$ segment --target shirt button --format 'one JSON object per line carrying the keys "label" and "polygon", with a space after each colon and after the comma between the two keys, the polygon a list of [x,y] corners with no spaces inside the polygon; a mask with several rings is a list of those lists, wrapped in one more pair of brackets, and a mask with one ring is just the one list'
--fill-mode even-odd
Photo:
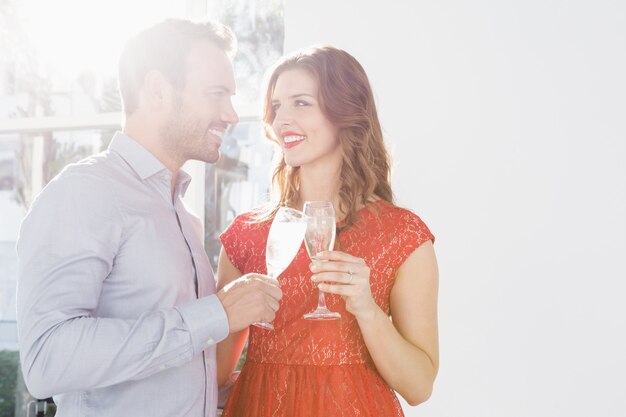
{"label": "shirt button", "polygon": [[207,345],[210,346],[215,344],[215,343],[214,339],[210,338],[209,338],[207,342]]}
{"label": "shirt button", "polygon": [[168,368],[169,367],[165,364],[163,364],[159,366],[160,371],[161,370],[164,370]]}

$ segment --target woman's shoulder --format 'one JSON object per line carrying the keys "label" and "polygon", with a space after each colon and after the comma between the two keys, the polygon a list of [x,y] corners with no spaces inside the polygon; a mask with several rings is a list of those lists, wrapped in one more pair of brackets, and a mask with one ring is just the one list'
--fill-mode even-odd
{"label": "woman's shoulder", "polygon": [[264,230],[269,224],[269,220],[266,219],[264,206],[260,206],[236,215],[221,235],[239,234],[244,233],[251,233]]}
{"label": "woman's shoulder", "polygon": [[366,206],[369,212],[377,216],[381,216],[388,220],[393,220],[401,222],[404,221],[421,221],[420,217],[411,209],[399,206],[389,201],[380,199],[373,202]]}
{"label": "woman's shoulder", "polygon": [[369,212],[373,214],[373,218],[380,222],[385,230],[395,233],[405,233],[425,235],[432,237],[432,234],[423,220],[411,209],[395,205],[394,203],[384,200],[378,200],[370,204]]}
{"label": "woman's shoulder", "polygon": [[271,207],[267,205],[262,205],[253,208],[247,211],[242,212],[235,216],[232,223],[239,223],[248,225],[253,226],[261,226],[268,223],[271,219],[270,220],[269,214],[271,211]]}

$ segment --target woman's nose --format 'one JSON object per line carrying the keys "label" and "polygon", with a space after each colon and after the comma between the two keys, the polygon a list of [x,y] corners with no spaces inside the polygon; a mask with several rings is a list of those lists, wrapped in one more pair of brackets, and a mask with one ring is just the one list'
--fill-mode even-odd
{"label": "woman's nose", "polygon": [[291,118],[288,113],[284,110],[280,108],[275,111],[275,115],[274,120],[272,124],[275,130],[280,131],[282,127],[290,126],[291,124]]}

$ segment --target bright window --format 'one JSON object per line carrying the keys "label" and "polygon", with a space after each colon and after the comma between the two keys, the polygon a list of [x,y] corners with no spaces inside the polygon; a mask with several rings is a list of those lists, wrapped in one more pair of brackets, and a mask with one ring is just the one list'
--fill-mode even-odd
{"label": "bright window", "polygon": [[[158,0],[85,2],[80,0],[10,0],[0,2],[0,146],[0,386],[9,388],[0,390],[0,415],[25,416],[29,398],[17,376],[17,337],[15,319],[15,295],[17,268],[15,245],[21,220],[34,197],[65,165],[105,149],[121,120],[121,108],[116,78],[117,57],[125,39],[141,28],[168,17],[212,18],[230,26],[237,36],[239,45],[235,63],[238,88],[235,105],[242,122],[230,129],[222,147],[222,159],[217,165],[195,166],[192,171],[195,181],[205,185],[193,191],[206,226],[205,239],[207,253],[214,266],[220,249],[218,236],[235,215],[266,200],[269,193],[269,169],[273,148],[263,137],[258,117],[263,71],[282,54],[284,33],[283,20],[283,0],[258,1],[254,0]],[[52,406],[47,415],[54,415]]]}

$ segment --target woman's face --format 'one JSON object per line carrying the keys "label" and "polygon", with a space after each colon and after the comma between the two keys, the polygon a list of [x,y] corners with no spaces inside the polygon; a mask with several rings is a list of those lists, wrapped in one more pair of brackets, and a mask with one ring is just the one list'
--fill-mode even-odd
{"label": "woman's face", "polygon": [[276,136],[284,152],[285,162],[292,167],[322,165],[326,168],[328,163],[341,164],[341,151],[338,138],[338,130],[324,115],[319,105],[319,84],[316,78],[308,71],[301,69],[291,69],[279,74],[272,96],[272,107],[275,114],[272,126]]}

